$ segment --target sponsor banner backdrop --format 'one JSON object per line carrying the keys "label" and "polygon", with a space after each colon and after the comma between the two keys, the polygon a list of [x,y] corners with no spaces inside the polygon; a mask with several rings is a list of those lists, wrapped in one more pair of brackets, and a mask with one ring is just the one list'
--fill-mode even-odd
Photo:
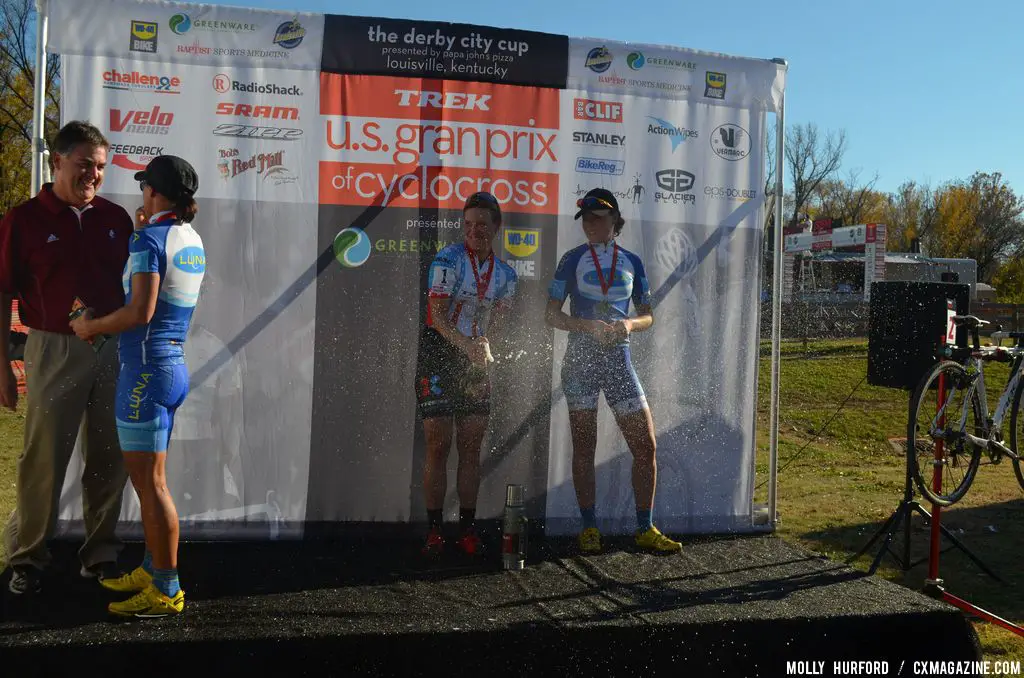
{"label": "sponsor banner backdrop", "polygon": [[[295,203],[317,203],[317,181],[310,158],[317,154],[321,126],[317,119],[318,79],[315,72],[164,64],[135,60],[69,56],[65,89],[79,106],[80,115],[98,126],[112,143],[104,190],[130,194],[139,190],[133,176],[157,154],[172,154],[187,158],[201,177],[201,193],[204,197]],[[91,94],[99,89],[101,96]]]}
{"label": "sponsor banner backdrop", "polygon": [[768,60],[758,60],[669,47],[584,38],[569,38],[569,70],[567,84],[569,88],[617,94],[628,93],[647,97],[681,99],[697,102],[778,113],[785,84],[785,67]]}
{"label": "sponsor banner backdrop", "polygon": [[351,16],[327,15],[325,22],[325,35],[322,70],[326,72],[373,75],[396,75],[453,80],[478,81],[562,88],[566,82],[569,39],[565,36],[536,32],[465,24]]}
{"label": "sponsor banner backdrop", "polygon": [[[64,89],[63,120],[92,119],[113,142],[101,193],[133,214],[142,199],[133,175],[148,159],[118,146],[132,144],[187,158],[196,168],[200,178],[196,227],[204,241],[208,267],[185,350],[190,374],[190,394],[177,413],[168,462],[168,482],[181,515],[183,536],[224,538],[236,535],[275,536],[301,533],[306,517],[313,366],[316,240],[315,162],[293,166],[314,187],[298,195],[277,192],[258,175],[259,165],[233,182],[220,176],[212,132],[218,95],[212,88],[218,69],[70,55],[62,60]],[[67,473],[60,506],[60,519],[64,530],[81,529],[80,455],[75,455]],[[290,87],[302,80],[294,72],[239,69],[233,72],[242,83],[273,83]],[[139,507],[132,488],[126,488],[122,516],[129,531],[139,531]],[[265,153],[284,146],[286,142],[243,140],[250,153]],[[315,76],[308,84],[312,131],[320,129],[314,120],[318,93]],[[141,164],[125,167],[118,155]],[[147,90],[151,77],[162,86]]]}
{"label": "sponsor banner backdrop", "polygon": [[160,62],[267,67],[289,69],[319,70],[323,32],[323,15],[221,6],[146,0],[93,0],[90,4],[78,0],[50,0],[50,28],[48,50],[54,53],[115,57]]}

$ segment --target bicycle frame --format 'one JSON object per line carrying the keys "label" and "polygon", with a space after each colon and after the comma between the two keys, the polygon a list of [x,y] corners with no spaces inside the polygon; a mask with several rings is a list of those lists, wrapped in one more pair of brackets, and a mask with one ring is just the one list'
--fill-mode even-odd
{"label": "bicycle frame", "polygon": [[[959,429],[963,434],[967,443],[972,447],[1005,454],[1015,458],[1014,452],[993,437],[1002,430],[1002,424],[1022,375],[1021,365],[1024,361],[1022,355],[1015,355],[1011,364],[1011,375],[997,405],[994,415],[990,419],[984,377],[984,360],[975,350],[964,367],[973,366],[976,376],[969,388],[965,398],[965,404],[959,422]],[[966,431],[968,411],[966,404],[970,402],[975,392],[979,395],[982,419],[987,430],[987,438],[975,436]],[[932,422],[933,430],[937,430],[936,422],[943,416],[945,408],[945,404]],[[957,389],[953,388],[946,402],[951,402]]]}

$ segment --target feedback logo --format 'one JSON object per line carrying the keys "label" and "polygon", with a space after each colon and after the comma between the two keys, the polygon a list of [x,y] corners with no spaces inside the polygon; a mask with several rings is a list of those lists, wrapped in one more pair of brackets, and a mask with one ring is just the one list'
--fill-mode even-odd
{"label": "feedback logo", "polygon": [[108,89],[128,91],[141,91],[170,94],[180,94],[181,80],[178,76],[161,76],[144,74],[138,71],[124,72],[113,69],[104,72],[102,76],[103,88]]}
{"label": "feedback logo", "polygon": [[320,161],[319,192],[321,203],[364,206],[430,208],[461,210],[467,198],[475,192],[486,191],[493,194],[505,211],[557,215],[558,174],[475,168],[419,166],[406,172],[391,164],[359,164],[344,162]]}
{"label": "feedback logo", "polygon": [[575,119],[580,120],[615,123],[623,123],[622,104],[618,102],[601,101],[575,98],[573,106]]}
{"label": "feedback logo", "polygon": [[123,144],[111,144],[109,151],[111,158],[111,165],[134,172],[144,170],[148,164],[153,158],[164,154],[164,147]]}

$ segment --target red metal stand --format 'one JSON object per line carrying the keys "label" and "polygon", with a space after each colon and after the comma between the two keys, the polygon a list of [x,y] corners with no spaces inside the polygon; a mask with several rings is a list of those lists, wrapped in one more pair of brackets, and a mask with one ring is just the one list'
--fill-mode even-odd
{"label": "red metal stand", "polygon": [[[943,582],[939,575],[939,565],[941,530],[940,523],[941,507],[933,503],[931,517],[931,535],[928,574],[924,587],[924,592],[933,597],[938,598],[968,613],[997,625],[1020,636],[1024,636],[1024,628],[1010,622],[970,603],[946,591],[943,587]],[[933,468],[933,489],[937,494],[941,492],[942,474],[943,467],[941,463],[943,448],[943,440],[937,440],[935,444],[935,456],[936,462]],[[938,408],[941,412],[944,403],[944,375],[940,373],[938,384]],[[944,428],[944,413],[939,422],[940,428]]]}

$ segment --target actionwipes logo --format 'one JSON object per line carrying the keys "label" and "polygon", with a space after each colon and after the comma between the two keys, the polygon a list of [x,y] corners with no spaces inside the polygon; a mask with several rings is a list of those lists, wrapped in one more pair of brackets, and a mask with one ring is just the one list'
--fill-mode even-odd
{"label": "actionwipes logo", "polygon": [[687,138],[697,138],[699,135],[698,131],[680,126],[676,126],[669,122],[659,118],[648,116],[648,118],[658,124],[649,124],[648,133],[652,135],[661,135],[666,136],[670,139],[673,153]]}

